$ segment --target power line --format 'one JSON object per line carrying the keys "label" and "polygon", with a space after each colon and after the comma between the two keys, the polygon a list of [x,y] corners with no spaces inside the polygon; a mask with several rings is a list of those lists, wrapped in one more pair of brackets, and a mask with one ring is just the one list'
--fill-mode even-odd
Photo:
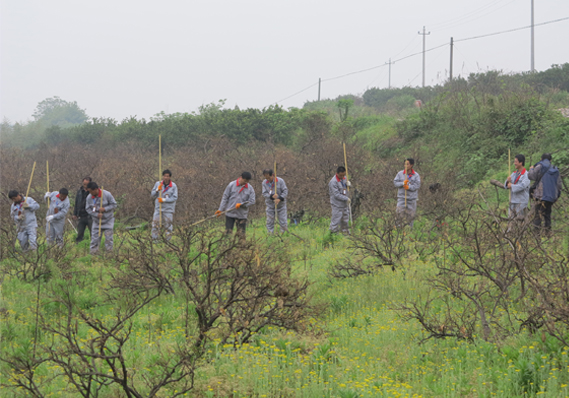
{"label": "power line", "polygon": [[[512,32],[531,28],[532,24],[527,26],[521,27],[477,36],[454,40],[454,43],[488,37]],[[320,80],[323,82],[335,80],[352,75],[361,73],[384,67],[389,64],[385,64],[378,65],[368,68]],[[295,93],[271,104],[277,104],[304,92],[313,87],[318,85],[320,83],[314,83]],[[559,22],[569,20],[569,17],[565,17],[558,19],[544,22],[532,25],[535,27]],[[391,62],[393,63],[401,61],[423,53],[423,50],[392,61]],[[448,45],[450,43],[445,43],[426,50],[424,52],[429,52]]]}
{"label": "power line", "polygon": [[[528,25],[523,27],[515,28],[503,31],[476,36],[468,38],[460,39],[454,41],[456,42],[465,41],[470,40],[487,37],[512,32],[526,29],[531,28],[532,25]],[[569,20],[569,17],[565,17],[556,20],[548,21],[533,25],[534,27],[536,26],[540,26],[554,23],[559,22],[566,20]]]}

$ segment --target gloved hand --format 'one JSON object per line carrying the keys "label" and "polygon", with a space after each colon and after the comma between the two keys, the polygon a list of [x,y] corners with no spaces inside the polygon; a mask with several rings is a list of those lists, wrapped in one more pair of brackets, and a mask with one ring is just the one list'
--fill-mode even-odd
{"label": "gloved hand", "polygon": [[21,221],[25,219],[25,215],[23,212],[19,214],[17,218],[20,222]]}
{"label": "gloved hand", "polygon": [[351,200],[349,197],[347,201],[349,205],[350,203],[351,205]]}
{"label": "gloved hand", "polygon": [[243,205],[241,203],[237,203],[235,206],[236,209],[238,209]]}
{"label": "gloved hand", "polygon": [[163,187],[162,181],[158,186],[157,191],[161,191]]}
{"label": "gloved hand", "polygon": [[46,220],[48,223],[52,221],[54,217],[54,215],[50,215],[46,217]]}
{"label": "gloved hand", "polygon": [[405,190],[409,190],[409,185],[408,184],[404,184],[404,188]]}
{"label": "gloved hand", "polygon": [[54,210],[54,214],[58,214],[59,210],[60,209],[56,207]]}
{"label": "gloved hand", "polygon": [[346,187],[351,187],[351,182],[348,180],[346,184],[348,186]]}
{"label": "gloved hand", "polygon": [[44,196],[44,199],[46,199],[50,196],[50,192],[46,192]]}
{"label": "gloved hand", "polygon": [[29,208],[29,204],[26,202],[23,203],[23,208],[25,209]]}
{"label": "gloved hand", "polygon": [[406,179],[404,181],[404,185],[408,185],[409,181],[410,180]]}
{"label": "gloved hand", "polygon": [[222,215],[222,211],[221,210],[217,210],[215,213],[216,218],[217,217],[220,217]]}
{"label": "gloved hand", "polygon": [[159,203],[163,203],[164,199],[163,201],[163,198],[158,198]]}

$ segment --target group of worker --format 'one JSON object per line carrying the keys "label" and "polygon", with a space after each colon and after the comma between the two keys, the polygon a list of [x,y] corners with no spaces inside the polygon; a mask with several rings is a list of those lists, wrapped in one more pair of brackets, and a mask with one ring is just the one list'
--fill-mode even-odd
{"label": "group of worker", "polygon": [[[561,181],[558,170],[550,164],[551,156],[544,153],[541,161],[526,172],[524,155],[516,155],[514,160],[515,172],[505,180],[504,188],[511,190],[509,212],[511,220],[525,217],[529,200],[530,180],[536,181],[533,197],[539,204],[536,211],[536,225],[543,217],[546,228],[551,228],[551,206],[561,192]],[[90,252],[97,255],[101,244],[101,236],[105,235],[105,251],[113,250],[114,209],[118,206],[111,193],[101,188],[89,177],[85,177],[76,195],[73,217],[77,222],[77,243],[83,240],[85,229],[89,228],[91,237]],[[244,171],[241,176],[227,185],[215,217],[225,216],[225,230],[228,235],[235,227],[241,236],[245,235],[249,209],[256,201],[255,192],[250,183],[252,174]],[[150,194],[155,201],[151,235],[153,241],[159,241],[163,232],[166,240],[172,237],[175,210],[178,194],[178,187],[172,180],[172,172],[164,169],[161,180],[156,182]],[[271,234],[275,233],[275,220],[279,225],[281,234],[288,231],[287,214],[288,189],[284,179],[277,177],[272,169],[264,169],[263,173],[262,194],[265,199],[267,232]],[[413,225],[421,181],[419,174],[414,169],[414,159],[406,158],[403,168],[394,178],[394,186],[398,189],[396,210],[399,225]],[[335,233],[340,232],[348,234],[351,215],[350,182],[347,178],[345,167],[339,166],[328,184],[331,207],[330,232]],[[11,215],[18,229],[17,237],[24,251],[37,248],[37,221],[35,213],[40,206],[32,197],[25,197],[16,191],[9,191],[9,197],[12,201]],[[62,247],[64,225],[70,206],[67,189],[63,188],[56,192],[46,192],[44,199],[50,203],[46,218],[46,234],[48,244],[56,243]],[[556,191],[549,189],[556,170],[557,176]]]}

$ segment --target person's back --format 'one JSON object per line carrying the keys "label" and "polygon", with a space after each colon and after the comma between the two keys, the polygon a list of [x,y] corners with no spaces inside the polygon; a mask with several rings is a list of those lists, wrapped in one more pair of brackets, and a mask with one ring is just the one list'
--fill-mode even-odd
{"label": "person's back", "polygon": [[551,164],[552,159],[550,154],[544,153],[541,158],[540,162],[530,168],[529,179],[535,182],[530,190],[531,195],[534,200],[534,217],[533,224],[536,229],[540,229],[543,219],[545,231],[551,231],[551,217],[552,207],[559,197],[561,193],[562,183],[558,168]]}

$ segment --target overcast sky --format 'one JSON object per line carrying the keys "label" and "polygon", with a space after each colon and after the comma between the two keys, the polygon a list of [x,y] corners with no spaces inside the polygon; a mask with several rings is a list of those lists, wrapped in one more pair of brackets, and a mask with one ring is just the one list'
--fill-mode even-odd
{"label": "overcast sky", "polygon": [[[423,38],[417,32],[427,26],[427,49],[449,42],[451,35],[456,40],[530,25],[530,0],[328,0],[324,1],[298,0],[278,1],[266,0],[167,0],[163,1],[127,0],[0,0],[1,67],[0,72],[0,116],[13,122],[30,120],[37,103],[48,97],[58,96],[67,101],[75,101],[92,117],[110,117],[120,120],[132,116],[148,118],[162,110],[168,113],[196,111],[199,105],[226,99],[226,107],[263,108],[292,95],[319,81],[384,64],[389,58],[396,59],[421,51]],[[496,69],[511,73],[530,69],[530,29],[455,43],[454,75]],[[535,27],[535,64],[538,71],[569,61],[569,20]],[[322,83],[321,98],[334,98],[342,94],[362,94],[369,87],[385,88],[388,84],[388,67],[383,67]],[[421,58],[419,54],[392,65],[391,84],[396,87],[421,85]],[[436,84],[448,79],[449,49],[447,45],[427,53],[426,84]],[[535,24],[569,16],[569,0],[535,0]],[[317,99],[316,86],[279,103],[285,107],[301,107],[305,101]]]}

